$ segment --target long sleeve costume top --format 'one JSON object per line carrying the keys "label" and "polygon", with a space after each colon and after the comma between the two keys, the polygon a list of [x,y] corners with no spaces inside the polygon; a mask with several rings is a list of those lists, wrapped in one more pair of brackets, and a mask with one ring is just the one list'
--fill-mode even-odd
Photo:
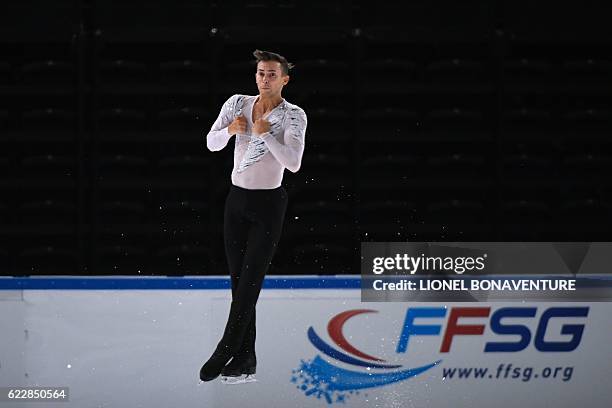
{"label": "long sleeve costume top", "polygon": [[253,107],[259,96],[236,95],[229,98],[223,105],[219,115],[206,137],[208,150],[213,151],[219,151],[225,147],[232,136],[227,128],[236,117],[243,115],[247,121],[247,129],[245,134],[236,134],[234,150],[234,165],[231,177],[232,184],[247,189],[272,189],[280,187],[285,167],[295,173],[300,169],[304,149],[307,120],[305,112],[299,107],[284,100],[270,112],[262,117],[270,122],[270,131],[260,135],[252,134],[253,123],[252,116]]}

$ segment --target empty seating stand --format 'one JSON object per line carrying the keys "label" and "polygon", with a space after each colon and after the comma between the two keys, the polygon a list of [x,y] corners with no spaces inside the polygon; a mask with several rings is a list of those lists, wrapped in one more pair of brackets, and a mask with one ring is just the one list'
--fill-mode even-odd
{"label": "empty seating stand", "polygon": [[306,110],[308,121],[304,158],[299,173],[285,172],[283,182],[290,195],[284,230],[270,273],[343,274],[358,271],[360,241],[450,240],[607,240],[612,190],[610,185],[612,113],[612,62],[608,52],[612,37],[598,28],[606,26],[605,15],[587,3],[579,7],[557,4],[554,20],[545,5],[524,1],[442,3],[436,0],[375,4],[362,1],[283,0],[221,1],[196,0],[54,1],[29,0],[2,4],[0,12],[0,236],[0,263],[5,274],[87,273],[104,274],[226,274],[222,216],[233,164],[233,138],[222,152],[207,151],[205,138],[224,101],[233,94],[257,94],[252,53],[256,48],[280,52],[296,65],[282,96]]}

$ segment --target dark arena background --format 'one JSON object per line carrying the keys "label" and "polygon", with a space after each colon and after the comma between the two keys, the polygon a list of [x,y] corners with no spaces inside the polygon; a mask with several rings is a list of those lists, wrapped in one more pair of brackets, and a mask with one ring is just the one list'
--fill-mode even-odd
{"label": "dark arena background", "polygon": [[[471,0],[343,1],[323,0],[5,0],[0,3],[0,407],[17,408],[36,398],[50,408],[284,407],[419,408],[609,408],[611,399],[612,278],[612,19],[605,1]],[[256,85],[255,49],[277,52],[295,65],[281,96],[307,113],[305,147],[299,172],[284,171],[281,188],[263,188],[279,167],[294,168],[288,153],[301,150],[303,112],[281,101],[278,77],[271,76],[282,60],[262,60]],[[263,121],[244,131],[236,120],[227,132],[221,125],[244,104],[255,103],[250,116],[269,114],[275,131],[257,140]],[[243,173],[242,190],[232,185],[235,140],[250,140],[240,164],[250,166],[269,152],[275,157]],[[225,148],[212,152],[206,138],[223,105],[227,111],[213,138],[213,149],[235,132]],[[240,245],[245,218],[253,221],[246,250]],[[287,131],[285,147],[276,140],[279,123]],[[286,197],[288,204],[281,232],[278,225]],[[236,94],[262,96],[256,98],[228,98]]]}
{"label": "dark arena background", "polygon": [[295,174],[286,171],[283,183],[291,194],[283,236],[270,273],[345,274],[357,268],[360,241],[537,241],[596,241],[610,238],[612,91],[611,29],[597,3],[548,3],[521,1],[400,2],[332,1],[58,1],[3,2],[0,16],[0,264],[4,275],[60,274],[211,274],[226,270],[222,244],[222,208],[230,183],[233,147],[214,154],[206,150],[205,137],[224,100],[233,93],[256,94],[251,53],[256,48],[277,51],[296,64],[283,96],[308,112],[307,143],[301,170]]}

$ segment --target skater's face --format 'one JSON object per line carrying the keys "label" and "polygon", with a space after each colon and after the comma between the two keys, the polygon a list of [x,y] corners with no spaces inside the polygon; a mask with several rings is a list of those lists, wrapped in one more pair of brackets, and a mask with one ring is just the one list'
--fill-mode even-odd
{"label": "skater's face", "polygon": [[289,82],[289,76],[283,74],[280,62],[274,61],[260,61],[257,65],[257,69],[255,74],[256,82],[260,95],[273,95],[280,94],[283,87]]}

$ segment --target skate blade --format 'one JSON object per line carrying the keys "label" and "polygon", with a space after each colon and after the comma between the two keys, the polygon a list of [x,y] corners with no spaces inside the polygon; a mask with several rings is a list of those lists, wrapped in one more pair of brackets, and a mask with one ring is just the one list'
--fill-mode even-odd
{"label": "skate blade", "polygon": [[241,384],[253,382],[257,382],[257,379],[256,379],[254,374],[243,374],[245,375],[237,376],[223,376],[222,375],[221,380],[224,384],[231,385]]}

